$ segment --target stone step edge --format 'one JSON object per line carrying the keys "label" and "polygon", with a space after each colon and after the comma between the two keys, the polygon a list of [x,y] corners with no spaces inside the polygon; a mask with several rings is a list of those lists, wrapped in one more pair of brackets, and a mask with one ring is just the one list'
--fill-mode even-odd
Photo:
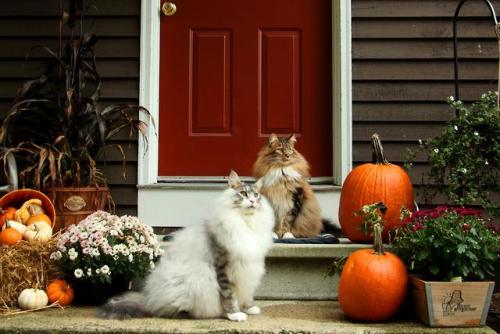
{"label": "stone step edge", "polygon": [[[345,238],[340,238],[338,244],[290,244],[274,243],[266,258],[332,258],[336,257],[347,256],[358,249],[371,248],[372,244],[363,244],[353,243]],[[161,246],[165,249],[169,246],[169,241],[161,241]]]}

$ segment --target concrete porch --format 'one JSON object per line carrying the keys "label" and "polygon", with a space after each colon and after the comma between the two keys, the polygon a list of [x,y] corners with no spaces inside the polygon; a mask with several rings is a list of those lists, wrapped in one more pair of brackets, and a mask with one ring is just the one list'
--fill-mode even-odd
{"label": "concrete porch", "polygon": [[38,333],[42,334],[57,333],[71,334],[82,333],[177,333],[181,334],[202,333],[289,333],[364,333],[443,333],[492,334],[496,332],[489,327],[473,328],[465,328],[433,329],[412,320],[400,319],[385,323],[354,323],[345,318],[337,301],[265,301],[261,300],[257,302],[262,309],[262,314],[257,316],[251,316],[246,322],[238,323],[222,319],[209,320],[165,319],[154,318],[125,320],[103,320],[95,317],[95,308],[89,307],[71,307],[64,309],[50,309],[43,311],[4,317],[0,317],[0,334],[11,334]]}

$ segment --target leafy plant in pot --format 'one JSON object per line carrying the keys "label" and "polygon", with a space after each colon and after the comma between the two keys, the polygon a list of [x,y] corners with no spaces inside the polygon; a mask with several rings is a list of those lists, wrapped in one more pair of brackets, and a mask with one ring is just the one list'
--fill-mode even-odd
{"label": "leafy plant in pot", "polygon": [[[122,146],[111,141],[119,135],[128,134],[129,141],[137,132],[146,140],[146,123],[137,119],[138,113],[146,113],[149,117],[149,112],[141,106],[121,104],[104,106],[99,101],[101,93],[101,79],[97,70],[96,58],[93,48],[98,40],[95,34],[86,33],[75,34],[75,19],[80,18],[83,27],[83,8],[77,8],[82,2],[70,1],[70,9],[61,16],[60,33],[60,46],[57,52],[45,46],[40,46],[51,58],[45,73],[38,78],[25,82],[18,90],[14,103],[8,112],[1,128],[0,139],[5,147],[1,157],[5,163],[9,152],[15,155],[19,168],[19,175],[22,186],[35,188],[50,194],[58,213],[58,220],[63,226],[77,222],[93,211],[104,208],[107,203],[112,204],[105,176],[97,166],[98,158],[105,158],[105,150],[114,149],[120,154],[122,162],[122,174],[125,178],[125,154]],[[69,28],[69,34],[63,34],[63,25]]]}
{"label": "leafy plant in pot", "polygon": [[424,322],[433,327],[464,326],[475,326],[484,325],[495,282],[483,281],[487,275],[495,275],[495,268],[498,264],[500,257],[497,252],[500,247],[500,236],[481,218],[476,210],[461,208],[438,207],[434,209],[417,211],[413,213],[403,210],[403,224],[395,230],[394,238],[392,242],[393,250],[402,258],[411,274],[410,284],[418,316]]}
{"label": "leafy plant in pot", "polygon": [[440,135],[424,141],[419,140],[419,148],[415,150],[409,150],[407,157],[407,167],[411,166],[411,162],[419,152],[423,152],[428,158],[430,169],[424,176],[431,183],[431,187],[426,187],[424,194],[430,201],[435,192],[444,193],[451,202],[459,206],[472,205],[479,205],[490,215],[494,217],[500,217],[500,203],[495,197],[500,195],[500,135],[500,109],[497,104],[497,92],[489,92],[482,95],[480,99],[470,105],[466,105],[461,101],[449,96],[448,103],[457,113],[457,117],[447,123]]}

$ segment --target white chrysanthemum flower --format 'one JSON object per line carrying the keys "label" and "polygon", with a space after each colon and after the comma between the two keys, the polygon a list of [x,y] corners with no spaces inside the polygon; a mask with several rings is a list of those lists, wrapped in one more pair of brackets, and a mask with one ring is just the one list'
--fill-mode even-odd
{"label": "white chrysanthemum flower", "polygon": [[487,165],[489,165],[489,162],[486,160],[484,164]]}
{"label": "white chrysanthemum flower", "polygon": [[467,174],[467,169],[465,168],[461,168],[460,171],[465,174],[466,172]]}
{"label": "white chrysanthemum flower", "polygon": [[454,130],[457,131],[458,131],[458,126],[456,125],[454,125]]}
{"label": "white chrysanthemum flower", "polygon": [[75,269],[74,274],[75,277],[77,278],[81,278],[83,275],[83,270],[79,268],[77,269]]}
{"label": "white chrysanthemum flower", "polygon": [[93,269],[89,268],[87,270],[87,276],[90,277],[92,276],[92,270]]}
{"label": "white chrysanthemum flower", "polygon": [[128,258],[129,262],[133,262],[134,257],[133,256],[132,254],[129,254]]}
{"label": "white chrysanthemum flower", "polygon": [[105,265],[100,268],[100,272],[103,274],[108,274],[110,271],[110,269],[108,265]]}
{"label": "white chrysanthemum flower", "polygon": [[439,149],[437,148],[435,148],[434,151],[435,153],[439,153]]}
{"label": "white chrysanthemum flower", "polygon": [[449,95],[448,100],[452,102],[455,101],[454,96],[450,96]]}
{"label": "white chrysanthemum flower", "polygon": [[474,133],[475,136],[479,136],[479,134],[476,130]]}
{"label": "white chrysanthemum flower", "polygon": [[423,145],[423,143],[422,139],[418,139],[418,141],[419,145]]}

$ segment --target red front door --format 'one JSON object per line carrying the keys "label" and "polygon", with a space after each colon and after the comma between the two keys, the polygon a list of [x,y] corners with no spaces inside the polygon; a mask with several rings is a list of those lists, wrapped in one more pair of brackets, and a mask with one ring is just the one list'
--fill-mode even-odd
{"label": "red front door", "polygon": [[210,1],[192,0],[173,0],[177,8],[175,15],[161,17],[161,36],[159,142],[159,176],[226,176],[232,168],[242,175],[250,175],[256,155],[271,133],[297,135],[299,150],[311,164],[313,176],[332,176],[332,105],[331,0],[214,0]]}

